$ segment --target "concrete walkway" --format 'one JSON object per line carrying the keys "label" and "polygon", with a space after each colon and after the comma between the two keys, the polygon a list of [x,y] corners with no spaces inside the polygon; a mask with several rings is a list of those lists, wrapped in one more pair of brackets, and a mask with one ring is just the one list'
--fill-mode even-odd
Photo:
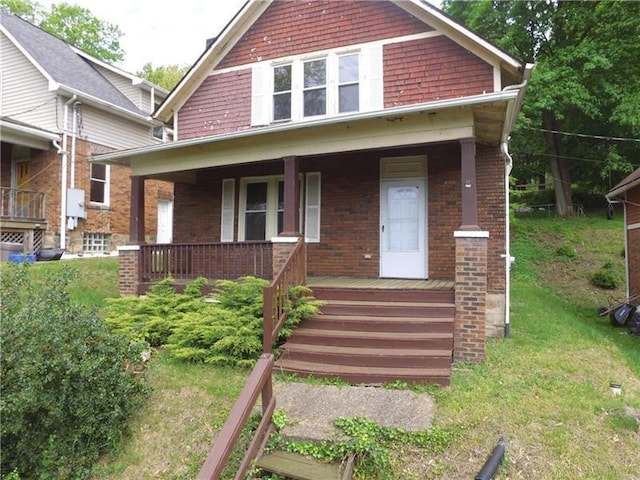
{"label": "concrete walkway", "polygon": [[344,417],[363,417],[387,427],[400,428],[406,431],[421,431],[429,428],[432,422],[433,400],[429,394],[400,390],[389,390],[378,387],[352,386],[328,386],[294,382],[289,383],[277,382],[273,385],[276,398],[276,410],[284,410],[287,418],[287,425],[281,433],[286,437],[300,441],[320,441],[326,439],[339,439],[345,435],[333,426],[334,419]]}

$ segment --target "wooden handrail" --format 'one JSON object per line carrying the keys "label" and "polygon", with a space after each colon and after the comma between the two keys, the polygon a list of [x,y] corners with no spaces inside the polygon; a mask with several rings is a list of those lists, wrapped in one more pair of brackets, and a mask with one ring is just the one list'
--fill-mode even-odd
{"label": "wooden handrail", "polygon": [[263,354],[258,360],[228,418],[210,450],[206,460],[197,476],[197,480],[218,480],[249,417],[259,395],[261,395],[263,408],[262,419],[235,477],[237,479],[243,479],[259,446],[263,448],[265,443],[262,439],[269,435],[272,430],[271,418],[275,407],[275,398],[272,393],[272,379],[271,375],[275,357],[271,354]]}
{"label": "wooden handrail", "polygon": [[278,335],[287,318],[286,307],[290,288],[296,286],[306,284],[306,251],[303,237],[300,238],[296,246],[289,255],[283,266],[276,276],[271,284],[263,289],[263,317],[264,321],[263,332],[263,351],[266,353],[272,353],[274,341],[277,339]]}

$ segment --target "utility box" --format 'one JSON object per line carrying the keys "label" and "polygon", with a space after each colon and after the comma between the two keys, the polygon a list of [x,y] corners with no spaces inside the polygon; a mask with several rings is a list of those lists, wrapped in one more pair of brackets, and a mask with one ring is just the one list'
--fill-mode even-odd
{"label": "utility box", "polygon": [[67,210],[66,215],[67,217],[86,218],[85,199],[85,191],[80,189],[68,188],[67,191]]}

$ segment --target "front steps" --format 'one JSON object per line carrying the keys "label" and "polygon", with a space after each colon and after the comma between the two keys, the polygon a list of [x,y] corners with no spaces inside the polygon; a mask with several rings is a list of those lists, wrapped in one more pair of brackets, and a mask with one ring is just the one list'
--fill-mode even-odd
{"label": "front steps", "polygon": [[339,378],[349,383],[373,385],[398,381],[409,383],[436,383],[447,386],[450,380],[453,342],[454,290],[407,290],[315,287],[312,292],[316,298],[327,303],[321,308],[322,314],[301,322],[287,342],[280,349],[281,355],[275,366],[276,371],[320,378]]}

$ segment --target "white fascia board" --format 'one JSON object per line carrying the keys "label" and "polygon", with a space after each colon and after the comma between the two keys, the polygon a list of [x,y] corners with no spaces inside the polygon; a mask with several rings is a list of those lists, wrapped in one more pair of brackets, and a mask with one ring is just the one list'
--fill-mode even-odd
{"label": "white fascia board", "polygon": [[236,44],[259,17],[269,6],[274,0],[249,0],[215,41],[201,56],[173,90],[169,94],[165,100],[153,116],[166,123],[183,105],[186,101],[195,91],[214,68]]}
{"label": "white fascia board", "polygon": [[50,86],[51,91],[51,85],[57,84],[51,75],[29,54],[29,53],[22,45],[20,42],[18,42],[0,23],[0,30],[14,45],[33,65],[47,80]]}
{"label": "white fascia board", "polygon": [[640,178],[621,186],[618,188],[609,192],[604,197],[609,201],[625,193],[629,190],[637,186],[640,186]]}
{"label": "white fascia board", "polygon": [[507,105],[507,110],[503,126],[502,137],[502,142],[508,142],[511,132],[519,114],[529,82],[531,76],[536,65],[529,63],[524,66],[523,80],[520,84],[507,86],[502,91],[516,91],[518,96],[514,99],[509,101]]}
{"label": "white fascia board", "polygon": [[52,142],[61,140],[61,135],[54,132],[45,131],[34,127],[26,126],[0,120],[0,130],[2,130],[2,140],[11,143],[28,146],[35,149],[48,150]]}
{"label": "white fascia board", "polygon": [[413,105],[362,113],[325,118],[307,121],[294,122],[204,137],[175,142],[118,151],[97,156],[92,160],[101,163],[118,163],[127,158],[147,154],[224,141],[281,132],[294,131],[299,129],[338,124],[377,118],[397,117],[406,114],[422,112],[431,112],[451,108],[472,106],[489,103],[514,101],[518,94],[517,89],[487,94],[443,100],[421,104]]}
{"label": "white fascia board", "polygon": [[163,124],[152,119],[150,115],[141,115],[103,100],[94,96],[86,94],[85,92],[60,84],[53,84],[58,87],[53,90],[56,93],[60,94],[64,93],[72,95],[77,95],[79,100],[81,100],[93,105],[100,109],[109,111],[121,117],[129,119],[141,124],[155,125],[159,126]]}

